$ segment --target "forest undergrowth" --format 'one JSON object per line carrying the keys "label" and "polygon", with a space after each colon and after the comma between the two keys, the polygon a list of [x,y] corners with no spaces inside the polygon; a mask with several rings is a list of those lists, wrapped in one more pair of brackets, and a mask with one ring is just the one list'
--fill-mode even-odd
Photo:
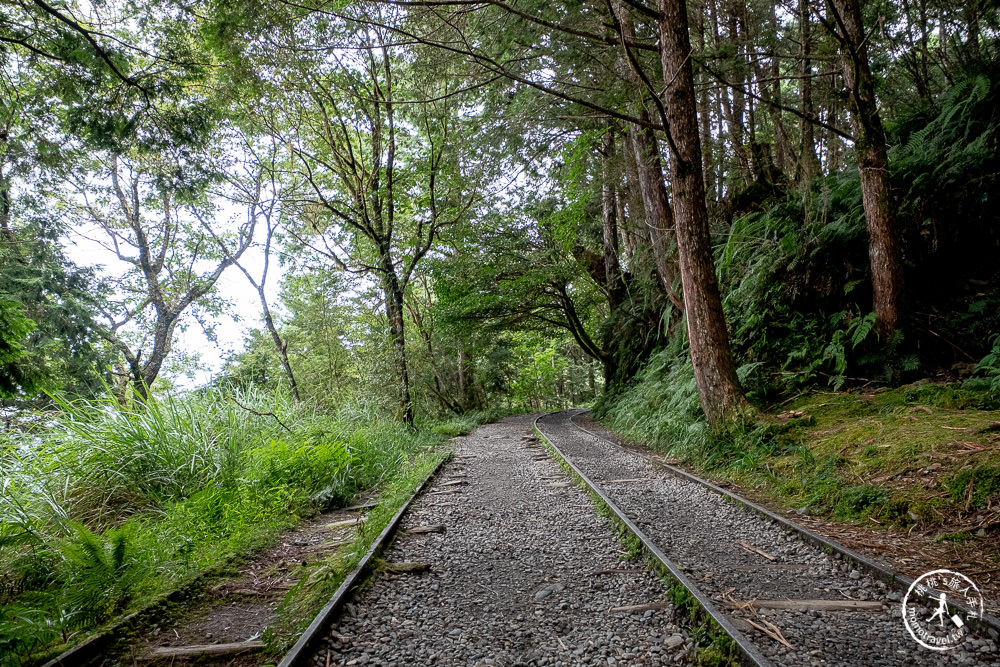
{"label": "forest undergrowth", "polygon": [[997,390],[995,355],[989,355],[980,363],[977,375],[963,382],[935,382],[924,380],[894,388],[869,386],[837,391],[815,386],[764,407],[759,420],[713,432],[699,410],[697,393],[689,361],[665,351],[654,358],[636,384],[597,410],[604,424],[627,438],[649,446],[713,479],[728,480],[783,509],[867,526],[913,529],[932,535],[936,541],[988,543],[1000,530],[1000,394]]}
{"label": "forest undergrowth", "polygon": [[113,398],[60,404],[60,412],[36,415],[34,427],[0,433],[0,467],[5,471],[0,498],[0,652],[2,665],[26,664],[80,639],[90,631],[144,605],[230,559],[265,547],[301,519],[322,509],[341,506],[362,490],[404,484],[444,439],[475,427],[476,414],[451,422],[424,423],[417,429],[384,417],[376,410],[355,402],[332,412],[258,390],[206,389],[174,397],[154,398],[122,406]]}
{"label": "forest undergrowth", "polygon": [[889,337],[879,337],[871,301],[866,229],[857,172],[839,172],[820,177],[798,188],[751,188],[726,212],[732,219],[715,238],[715,261],[740,384],[761,413],[759,419],[712,429],[703,415],[682,325],[625,390],[602,399],[594,413],[614,430],[716,478],[733,481],[784,508],[834,519],[923,531],[939,541],[965,542],[994,540],[1000,529],[1000,294],[996,258],[996,206],[991,200],[998,179],[996,144],[999,134],[997,69],[965,72],[935,103],[907,109],[889,129],[891,166],[905,250],[906,322]]}

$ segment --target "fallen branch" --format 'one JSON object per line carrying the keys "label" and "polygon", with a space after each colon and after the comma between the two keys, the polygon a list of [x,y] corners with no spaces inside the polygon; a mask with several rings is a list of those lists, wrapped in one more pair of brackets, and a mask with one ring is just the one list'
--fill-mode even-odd
{"label": "fallen branch", "polygon": [[651,610],[664,610],[669,609],[673,606],[671,603],[658,602],[654,603],[650,603],[619,607],[615,607],[608,609],[609,613],[614,612],[628,612],[632,613],[637,612],[643,612]]}
{"label": "fallen branch", "polygon": [[761,550],[750,545],[742,541],[738,543],[743,549],[750,553],[754,553],[760,555],[773,562],[777,560],[776,557],[772,556]]}
{"label": "fallen branch", "polygon": [[153,658],[203,656],[214,655],[222,655],[261,650],[266,646],[262,640],[252,640],[243,642],[206,645],[195,645],[176,647],[160,647],[154,650]]}
{"label": "fallen branch", "polygon": [[749,619],[745,619],[748,623],[768,636],[778,642],[791,649],[794,648],[783,636],[779,629],[772,623],[764,619],[759,619],[767,628]]}
{"label": "fallen branch", "polygon": [[410,534],[445,533],[446,527],[440,523],[436,525],[432,525],[416,526],[405,531],[406,533]]}
{"label": "fallen branch", "polygon": [[421,573],[429,571],[432,566],[428,563],[418,562],[385,562],[383,565],[383,571],[394,573]]}
{"label": "fallen branch", "polygon": [[245,410],[256,416],[260,416],[262,417],[267,416],[271,417],[283,428],[290,433],[295,433],[273,412],[261,412],[244,405],[232,396],[230,394],[229,400]]}

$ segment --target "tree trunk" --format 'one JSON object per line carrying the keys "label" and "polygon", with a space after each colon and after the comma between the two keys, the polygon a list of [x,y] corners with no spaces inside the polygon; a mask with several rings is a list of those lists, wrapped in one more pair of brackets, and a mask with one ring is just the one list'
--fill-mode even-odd
{"label": "tree trunk", "polygon": [[[156,309],[156,323],[153,338],[153,347],[145,363],[141,363],[141,369],[139,373],[133,373],[133,387],[137,395],[144,401],[149,397],[149,390],[161,371],[162,366],[171,347],[174,329],[181,313],[167,308],[158,307]],[[135,359],[137,365],[139,358],[136,354]]]}
{"label": "tree trunk", "polygon": [[618,179],[612,166],[615,153],[613,129],[609,129],[601,137],[603,160],[602,191],[602,214],[603,219],[602,232],[603,260],[605,276],[604,282],[610,309],[614,310],[620,305],[622,297],[622,275],[619,261],[617,201],[616,192]]}
{"label": "tree trunk", "polygon": [[702,170],[702,162],[690,51],[686,0],[659,0],[661,16],[659,22],[661,56],[666,87],[665,96],[670,144],[672,188],[679,260],[692,362],[702,407],[710,423],[717,428],[753,412],[740,387],[731,353],[712,256]]}
{"label": "tree trunk", "polygon": [[742,15],[745,10],[745,4],[739,0],[730,0],[729,5],[726,9],[728,16],[728,30],[727,39],[730,47],[734,47],[734,56],[732,61],[735,66],[730,75],[735,85],[729,91],[732,97],[728,110],[728,119],[730,136],[732,140],[732,147],[738,162],[743,186],[751,185],[753,178],[752,159],[746,143],[746,131],[748,127],[753,131],[753,122],[746,123],[745,113],[747,109],[747,97],[744,92],[747,81],[745,45],[742,39]]}
{"label": "tree trunk", "polygon": [[[15,245],[15,236],[10,228],[11,206],[10,185],[0,169],[0,241],[8,244],[13,248]],[[0,144],[6,144],[6,134],[0,131]]]}
{"label": "tree trunk", "polygon": [[[772,54],[770,61],[770,76],[772,80],[769,87],[771,100],[774,104],[768,106],[768,113],[773,127],[774,149],[774,162],[779,171],[783,174],[787,174],[792,157],[791,145],[785,127],[781,111],[779,107],[782,103],[781,86],[781,75],[780,60],[777,56]],[[773,6],[771,10],[768,25],[776,44],[779,39],[779,28],[776,13],[777,7]]]}
{"label": "tree trunk", "polygon": [[[799,79],[800,111],[806,117],[813,118],[812,87],[812,65],[808,55],[811,48],[811,23],[809,5],[809,0],[799,0],[799,54],[800,58]],[[800,153],[795,176],[798,182],[808,182],[819,173],[819,163],[816,154],[814,129],[812,123],[804,118],[800,118],[799,124],[800,134]]]}
{"label": "tree trunk", "polygon": [[477,410],[482,408],[482,403],[475,379],[475,361],[473,357],[465,352],[465,349],[460,344],[458,352],[458,361],[457,361],[459,384],[459,394],[461,398],[463,411]]}
{"label": "tree trunk", "polygon": [[899,325],[899,302],[903,286],[903,277],[901,267],[901,242],[891,195],[885,134],[877,107],[864,32],[860,0],[829,0],[839,27],[844,77],[849,96],[850,114],[863,198],[863,204],[869,238],[869,255],[871,267],[876,330],[883,341],[893,334]]}
{"label": "tree trunk", "polygon": [[[700,126],[703,167],[703,175],[706,191],[706,196],[709,201],[714,201],[720,199],[715,166],[713,158],[713,144],[710,95],[710,84],[707,73],[702,67],[699,71],[699,83],[700,96],[699,103],[701,110],[699,118]],[[699,53],[703,54],[706,50],[708,42],[705,23],[707,19],[708,7],[704,5],[699,12],[697,24]],[[659,159],[659,151],[656,158]]]}
{"label": "tree trunk", "polygon": [[[265,288],[269,269],[272,243],[276,228],[271,222],[270,211],[266,211],[267,233],[264,245],[264,265],[259,283],[239,261],[233,262],[257,291],[265,324],[277,351],[284,372],[294,399],[297,402],[301,400],[296,381],[287,352],[287,341],[283,341],[274,322],[266,296]],[[329,361],[331,351],[327,343],[328,359]],[[335,373],[330,372],[330,378],[335,377]]]}
{"label": "tree trunk", "polygon": [[409,384],[408,369],[405,344],[403,293],[390,258],[388,252],[384,252],[382,259],[383,266],[382,277],[387,316],[389,320],[394,365],[396,374],[398,405],[398,416],[405,424],[413,424],[413,412]]}
{"label": "tree trunk", "polygon": [[261,305],[266,327],[271,337],[280,358],[280,362],[284,372],[294,399],[297,402],[301,401],[295,377],[292,370],[287,352],[287,342],[282,339],[273,319],[264,291],[263,284],[258,289],[259,300]]}
{"label": "tree trunk", "polygon": [[[662,164],[656,139],[650,129],[630,126],[628,130],[628,141],[636,167],[637,175],[645,213],[645,226],[653,251],[656,268],[668,298],[678,310],[683,311],[683,304],[673,288],[676,276],[675,250],[672,246],[676,239],[673,215],[668,198],[663,176]],[[644,111],[642,119],[646,120],[648,116]]]}

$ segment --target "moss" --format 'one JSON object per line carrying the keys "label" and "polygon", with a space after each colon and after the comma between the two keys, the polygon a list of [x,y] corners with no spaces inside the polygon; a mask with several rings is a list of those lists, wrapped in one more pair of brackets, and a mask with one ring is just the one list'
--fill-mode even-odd
{"label": "moss", "polygon": [[988,499],[1000,492],[1000,467],[989,465],[984,465],[961,470],[949,477],[945,483],[952,500],[957,503],[962,504],[969,509],[979,509],[986,506]]}
{"label": "moss", "polygon": [[972,534],[966,531],[959,531],[956,532],[938,535],[934,540],[936,542],[946,541],[951,542],[964,542],[973,540],[974,538]]}
{"label": "moss", "polygon": [[833,510],[834,518],[859,518],[870,514],[874,511],[885,506],[889,499],[889,491],[883,488],[875,485],[867,484],[846,489],[840,493]]}

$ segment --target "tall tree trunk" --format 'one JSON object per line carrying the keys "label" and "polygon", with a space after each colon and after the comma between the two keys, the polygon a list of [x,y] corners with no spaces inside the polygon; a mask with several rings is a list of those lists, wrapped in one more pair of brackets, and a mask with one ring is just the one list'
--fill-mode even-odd
{"label": "tall tree trunk", "polygon": [[[732,61],[735,66],[729,75],[735,84],[727,93],[732,96],[727,109],[730,136],[742,179],[742,186],[748,186],[753,180],[752,160],[746,144],[746,130],[748,126],[745,119],[746,101],[745,93],[747,74],[745,70],[746,62],[744,52],[745,46],[741,38],[741,21],[744,4],[739,0],[729,0],[729,5],[726,9],[728,16],[727,24],[728,28],[727,37],[728,45],[734,49]],[[748,127],[753,128],[752,122]]]}
{"label": "tall tree trunk", "polygon": [[[781,74],[780,59],[773,53],[770,59],[770,76],[772,80],[769,86],[772,104],[767,107],[773,129],[774,143],[774,162],[779,171],[784,174],[789,173],[791,163],[793,159],[791,145],[783,120],[782,113],[779,107],[782,103],[781,86]],[[776,14],[777,7],[773,5],[769,17],[768,25],[776,45],[779,41],[779,26]]]}
{"label": "tall tree trunk", "polygon": [[[812,48],[811,39],[811,19],[809,5],[810,0],[799,0],[799,84],[800,110],[804,117],[813,118],[812,88],[812,65],[809,56]],[[798,182],[808,182],[820,172],[819,163],[816,153],[816,143],[813,123],[801,117],[799,122],[800,138],[799,157],[795,177]]]}
{"label": "tall tree trunk", "polygon": [[[2,180],[2,174],[0,174],[0,242],[6,245],[12,250],[16,250],[17,246],[17,239],[10,227],[11,209],[11,202],[10,189],[8,184]],[[21,262],[27,263],[22,257]]]}
{"label": "tall tree trunk", "polygon": [[665,97],[670,149],[675,226],[691,357],[702,407],[710,423],[716,428],[754,411],[740,388],[731,353],[712,256],[702,170],[702,162],[690,51],[686,0],[659,0],[660,17],[659,22],[661,57],[666,86]]}
{"label": "tall tree trunk", "polygon": [[618,179],[613,165],[615,154],[614,129],[610,129],[601,136],[603,159],[602,190],[602,216],[603,220],[602,231],[603,261],[605,276],[604,284],[610,308],[613,310],[620,305],[622,297],[622,275],[619,261],[617,199],[616,195]]}
{"label": "tall tree trunk", "polygon": [[480,409],[482,405],[475,381],[475,361],[473,357],[465,352],[464,348],[460,343],[458,351],[457,368],[458,373],[459,393],[462,403],[462,407],[464,411]]}
{"label": "tall tree trunk", "polygon": [[845,84],[849,94],[850,116],[855,139],[855,148],[860,177],[868,235],[876,329],[883,340],[892,335],[900,324],[899,303],[903,287],[903,276],[901,266],[901,244],[894,204],[891,197],[885,134],[878,110],[868,56],[860,0],[829,0],[838,27]]}
{"label": "tall tree trunk", "polygon": [[387,316],[389,320],[394,366],[396,374],[398,409],[398,416],[404,423],[413,424],[413,412],[410,392],[404,328],[404,307],[403,293],[390,256],[386,247],[382,256],[382,277]]}
{"label": "tall tree trunk", "polygon": [[[711,117],[710,84],[707,72],[703,68],[699,68],[698,81],[698,86],[700,98],[698,103],[702,112],[699,114],[703,167],[703,177],[706,189],[706,196],[709,201],[715,201],[720,198],[713,154],[714,139],[712,135]],[[708,43],[706,24],[709,10],[708,3],[714,0],[706,0],[699,10],[697,23],[698,29],[698,52],[702,54],[706,51]],[[659,154],[657,150],[657,159],[659,162]]]}
{"label": "tall tree trunk", "polygon": [[[683,310],[683,304],[674,290],[674,284],[677,273],[676,267],[674,243],[676,239],[673,214],[667,196],[659,150],[655,137],[649,128],[639,128],[633,125],[628,128],[628,142],[636,169],[639,186],[645,212],[645,224],[647,236],[650,240],[653,251],[656,268],[667,296],[678,310]],[[647,120],[649,115],[644,112],[641,120]]]}
{"label": "tall tree trunk", "polygon": [[[11,208],[10,184],[4,175],[2,169],[0,169],[0,241],[7,243],[11,246],[15,246],[15,236],[10,228]],[[7,135],[5,131],[0,130],[0,147],[6,148]]]}

